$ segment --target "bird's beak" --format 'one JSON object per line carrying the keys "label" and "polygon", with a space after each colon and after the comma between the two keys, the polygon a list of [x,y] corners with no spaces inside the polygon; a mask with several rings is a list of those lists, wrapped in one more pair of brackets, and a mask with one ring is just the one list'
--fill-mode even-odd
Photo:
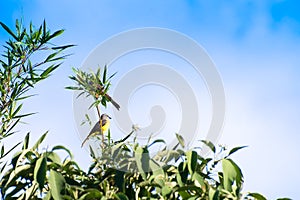
{"label": "bird's beak", "polygon": [[113,119],[111,117],[107,115],[109,119]]}

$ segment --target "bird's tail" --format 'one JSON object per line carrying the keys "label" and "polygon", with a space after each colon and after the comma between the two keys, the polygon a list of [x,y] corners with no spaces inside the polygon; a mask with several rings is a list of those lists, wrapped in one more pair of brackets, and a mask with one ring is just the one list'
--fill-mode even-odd
{"label": "bird's tail", "polygon": [[105,94],[105,96],[114,106],[118,111],[120,109],[120,105],[112,99],[112,97],[107,94]]}

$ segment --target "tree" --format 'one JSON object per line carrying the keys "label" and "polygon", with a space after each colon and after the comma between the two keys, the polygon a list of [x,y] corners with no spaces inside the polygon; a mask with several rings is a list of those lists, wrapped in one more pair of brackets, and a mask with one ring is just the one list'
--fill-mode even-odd
{"label": "tree", "polygon": [[[96,156],[91,148],[90,153],[93,161],[88,171],[83,171],[73,159],[71,152],[63,146],[57,145],[48,150],[41,150],[40,146],[48,133],[43,133],[33,146],[29,147],[29,132],[25,137],[20,150],[11,158],[10,162],[5,163],[4,159],[14,149],[19,148],[21,142],[6,150],[3,143],[4,139],[17,134],[15,130],[16,125],[25,117],[33,113],[20,114],[23,106],[22,100],[29,98],[28,91],[40,81],[46,79],[55,69],[61,65],[60,61],[68,55],[62,54],[72,45],[54,46],[49,43],[52,39],[62,34],[64,30],[59,30],[53,33],[48,30],[45,22],[36,30],[31,23],[28,31],[17,20],[15,33],[1,22],[1,25],[11,37],[6,44],[3,60],[0,60],[1,100],[0,104],[1,116],[0,142],[1,146],[0,162],[1,168],[0,192],[3,199],[111,199],[208,199],[212,200],[221,199],[256,199],[261,200],[266,199],[260,193],[242,193],[243,175],[240,168],[230,157],[233,153],[245,147],[238,147],[228,150],[224,147],[217,147],[208,141],[201,141],[211,149],[211,156],[202,157],[196,149],[185,151],[180,148],[184,146],[184,142],[181,136],[177,134],[178,148],[168,149],[166,143],[162,140],[149,141],[147,145],[141,145],[135,140],[127,142],[128,136],[116,142],[110,138],[110,133],[106,136],[100,134],[103,147],[101,156]],[[96,109],[100,116],[101,106],[107,106],[110,101],[118,109],[118,105],[108,94],[112,76],[107,76],[107,67],[94,72],[85,72],[74,68],[75,75],[70,76],[77,86],[68,86],[67,89],[80,90],[82,95],[91,96],[95,99],[91,107]],[[150,156],[150,147],[159,144],[165,145],[154,157]],[[30,58],[40,52],[46,57],[32,64]],[[66,155],[65,159],[60,158],[56,151],[64,151]],[[129,136],[137,129],[133,128]]]}

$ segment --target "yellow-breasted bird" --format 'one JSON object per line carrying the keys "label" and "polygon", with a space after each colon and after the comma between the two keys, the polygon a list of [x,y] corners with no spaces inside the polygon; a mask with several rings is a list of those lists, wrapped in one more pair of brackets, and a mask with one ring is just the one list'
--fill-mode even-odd
{"label": "yellow-breasted bird", "polygon": [[[88,135],[83,142],[81,146],[82,147],[87,140],[92,136],[104,134],[109,128],[110,124],[110,121],[111,117],[106,114],[102,114],[100,117],[100,121],[97,122],[92,129]],[[101,127],[100,125],[101,122]]]}

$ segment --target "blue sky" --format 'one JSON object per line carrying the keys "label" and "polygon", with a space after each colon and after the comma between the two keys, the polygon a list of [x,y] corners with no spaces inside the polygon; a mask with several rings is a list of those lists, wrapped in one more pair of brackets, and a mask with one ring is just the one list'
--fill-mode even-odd
{"label": "blue sky", "polygon": [[[299,81],[300,71],[300,21],[299,4],[297,0],[259,1],[245,1],[235,0],[228,3],[221,1],[200,1],[195,0],[179,1],[168,0],[164,1],[140,1],[136,0],[124,1],[95,0],[91,1],[68,0],[40,1],[36,0],[26,1],[9,0],[0,2],[0,20],[12,28],[16,18],[23,18],[26,24],[31,21],[39,25],[45,18],[51,30],[63,28],[67,31],[56,43],[74,43],[79,45],[71,50],[73,54],[55,74],[35,88],[34,92],[39,94],[28,102],[26,109],[40,113],[29,118],[25,129],[31,130],[33,137],[38,137],[41,132],[51,130],[46,142],[49,146],[59,143],[69,147],[73,152],[77,161],[85,167],[89,164],[88,154],[85,149],[80,148],[81,141],[77,135],[73,118],[72,93],[63,89],[67,85],[71,84],[67,77],[71,74],[71,66],[79,67],[90,52],[100,43],[109,37],[123,31],[135,28],[150,27],[160,27],[172,29],[182,33],[192,38],[205,48],[215,63],[222,77],[226,95],[226,118],[220,143],[230,146],[248,145],[248,148],[238,153],[234,158],[243,170],[245,178],[245,186],[244,191],[257,191],[263,193],[270,199],[286,196],[296,199],[300,196],[300,192],[297,186],[300,176],[297,169],[300,163],[299,151],[300,109],[300,85]],[[4,31],[0,31],[0,40],[2,45],[7,38]]]}

